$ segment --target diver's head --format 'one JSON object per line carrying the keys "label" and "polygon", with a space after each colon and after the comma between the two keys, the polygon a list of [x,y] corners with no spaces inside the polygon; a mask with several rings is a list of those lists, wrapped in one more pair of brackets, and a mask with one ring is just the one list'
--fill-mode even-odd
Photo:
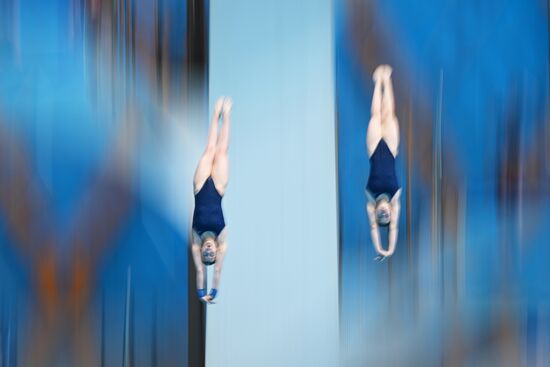
{"label": "diver's head", "polygon": [[216,236],[213,232],[207,231],[200,236],[202,241],[201,246],[201,258],[202,262],[206,265],[210,265],[214,264],[216,260],[217,248]]}
{"label": "diver's head", "polygon": [[378,197],[376,201],[375,215],[377,223],[381,226],[385,226],[389,225],[391,217],[391,207],[390,202],[388,196],[383,194]]}

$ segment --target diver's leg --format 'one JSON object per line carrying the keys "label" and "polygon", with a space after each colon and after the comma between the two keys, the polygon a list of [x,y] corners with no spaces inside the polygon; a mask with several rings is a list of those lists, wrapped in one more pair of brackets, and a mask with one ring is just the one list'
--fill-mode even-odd
{"label": "diver's leg", "polygon": [[376,115],[380,115],[382,112],[382,84],[383,80],[386,70],[384,65],[379,65],[376,69],[373,74],[373,79],[375,86],[372,99],[371,108],[371,114],[372,116]]}
{"label": "diver's leg", "polygon": [[394,95],[391,77],[391,68],[387,65],[387,71],[382,81],[384,89],[382,100],[382,136],[394,156],[398,155],[399,137],[399,125],[395,113],[395,108]]}
{"label": "diver's leg", "polygon": [[223,107],[223,122],[219,137],[217,142],[212,172],[212,175],[216,188],[221,195],[223,195],[229,179],[229,162],[228,155],[230,131],[231,115],[232,102],[230,98],[226,98]]}
{"label": "diver's leg", "polygon": [[196,194],[202,187],[207,178],[212,174],[215,155],[216,153],[216,146],[218,138],[218,123],[220,115],[222,111],[223,103],[223,99],[221,98],[216,101],[214,112],[209,129],[207,145],[200,159],[195,172],[194,179],[194,190]]}
{"label": "diver's leg", "polygon": [[382,95],[381,93],[382,83],[380,71],[379,71],[381,67],[377,68],[373,77],[375,81],[375,86],[373,94],[371,109],[371,118],[368,125],[367,132],[366,140],[367,150],[369,157],[373,154],[375,149],[379,142],[382,137],[381,116],[381,101]]}
{"label": "diver's leg", "polygon": [[395,105],[393,89],[391,77],[392,72],[392,68],[388,65],[382,65],[383,70],[381,78],[383,90],[381,106],[381,112],[384,119],[389,117],[395,115]]}

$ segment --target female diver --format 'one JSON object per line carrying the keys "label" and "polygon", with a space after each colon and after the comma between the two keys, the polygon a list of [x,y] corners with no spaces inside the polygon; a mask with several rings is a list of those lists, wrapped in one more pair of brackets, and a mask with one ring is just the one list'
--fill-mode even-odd
{"label": "female diver", "polygon": [[[400,198],[401,190],[398,183],[395,168],[395,159],[398,153],[399,139],[399,126],[394,110],[394,98],[391,78],[392,68],[387,65],[379,65],[373,75],[375,86],[372,102],[371,115],[367,131],[366,142],[370,163],[370,172],[366,188],[367,202],[367,211],[371,227],[371,236],[377,255],[376,259],[381,261],[393,254],[396,246],[400,208]],[[389,245],[386,251],[381,245],[379,227],[389,227],[388,239]]]}
{"label": "female diver", "polygon": [[[194,175],[194,184],[195,206],[193,216],[192,228],[191,251],[196,269],[197,295],[204,303],[212,303],[218,292],[223,261],[227,250],[227,228],[225,224],[221,202],[228,182],[229,172],[228,149],[229,141],[230,117],[232,102],[230,98],[219,98],[216,103],[208,135],[208,140],[206,148],[200,159]],[[207,265],[214,265],[214,274],[210,292],[207,293],[206,284],[206,269]],[[221,117],[223,121],[220,132],[218,136],[218,124]]]}

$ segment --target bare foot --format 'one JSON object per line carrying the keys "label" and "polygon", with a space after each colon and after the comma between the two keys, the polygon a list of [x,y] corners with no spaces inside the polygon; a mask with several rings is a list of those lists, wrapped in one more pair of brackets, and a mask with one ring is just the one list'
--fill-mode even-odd
{"label": "bare foot", "polygon": [[223,114],[225,115],[230,113],[232,108],[232,99],[229,97],[225,97],[223,105]]}
{"label": "bare foot", "polygon": [[393,70],[391,66],[386,64],[387,65],[383,65],[384,69],[384,74],[383,72],[384,78],[389,79],[391,76]]}
{"label": "bare foot", "polygon": [[384,65],[379,65],[375,70],[373,74],[373,80],[376,84],[379,81],[381,81],[385,74],[385,69]]}
{"label": "bare foot", "polygon": [[214,108],[214,116],[219,117],[222,111],[224,103],[225,97],[219,97],[216,102]]}

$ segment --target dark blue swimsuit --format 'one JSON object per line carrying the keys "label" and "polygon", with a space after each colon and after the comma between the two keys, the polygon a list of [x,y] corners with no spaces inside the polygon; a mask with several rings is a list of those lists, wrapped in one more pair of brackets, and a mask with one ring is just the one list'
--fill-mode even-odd
{"label": "dark blue swimsuit", "polygon": [[371,194],[375,198],[382,194],[386,194],[391,199],[399,189],[398,183],[395,170],[395,158],[383,138],[381,139],[378,144],[374,152],[370,158],[370,172],[366,188]]}
{"label": "dark blue swimsuit", "polygon": [[195,204],[192,227],[200,236],[205,232],[210,231],[214,233],[217,237],[225,226],[222,208],[221,205],[222,197],[218,192],[211,177],[209,177],[204,184],[198,193],[195,194]]}

